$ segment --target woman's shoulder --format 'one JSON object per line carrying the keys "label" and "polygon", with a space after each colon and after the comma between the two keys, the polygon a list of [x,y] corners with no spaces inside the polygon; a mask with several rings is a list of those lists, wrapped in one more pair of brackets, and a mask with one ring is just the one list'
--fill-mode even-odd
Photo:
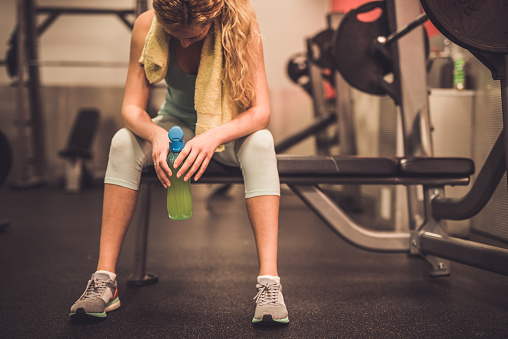
{"label": "woman's shoulder", "polygon": [[153,19],[154,15],[154,11],[155,10],[151,9],[139,15],[135,21],[133,29],[133,35],[141,36],[144,38],[147,34],[151,26]]}

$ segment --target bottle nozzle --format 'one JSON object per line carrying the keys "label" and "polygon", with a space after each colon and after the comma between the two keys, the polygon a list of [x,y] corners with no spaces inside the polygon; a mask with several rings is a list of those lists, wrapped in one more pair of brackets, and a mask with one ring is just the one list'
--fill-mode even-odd
{"label": "bottle nozzle", "polygon": [[170,130],[169,129],[168,136],[170,140],[171,141],[169,146],[171,151],[176,152],[180,152],[183,148],[185,143],[183,139],[184,134],[181,128],[177,126],[173,126]]}

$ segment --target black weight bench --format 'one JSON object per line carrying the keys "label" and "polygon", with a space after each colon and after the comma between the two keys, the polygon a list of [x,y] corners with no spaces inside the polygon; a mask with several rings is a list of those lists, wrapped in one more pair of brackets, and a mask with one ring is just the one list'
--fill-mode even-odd
{"label": "black weight bench", "polygon": [[[467,185],[474,170],[474,161],[466,158],[439,158],[417,157],[407,158],[340,156],[307,156],[277,155],[279,175],[281,184],[287,184],[299,197],[335,231],[346,238],[352,237],[356,240],[346,239],[361,247],[383,251],[410,251],[410,233],[381,232],[366,230],[350,221],[343,222],[345,215],[316,185],[321,184],[366,185],[423,185],[429,187],[443,187],[449,185]],[[150,208],[150,195],[151,185],[159,181],[152,166],[146,168],[142,172],[138,210],[141,220],[137,230],[135,253],[135,270],[128,280],[128,285],[139,286],[157,282],[157,277],[146,273],[146,255]],[[207,169],[197,183],[219,184],[240,184],[244,182],[240,168],[226,166],[212,160]]]}

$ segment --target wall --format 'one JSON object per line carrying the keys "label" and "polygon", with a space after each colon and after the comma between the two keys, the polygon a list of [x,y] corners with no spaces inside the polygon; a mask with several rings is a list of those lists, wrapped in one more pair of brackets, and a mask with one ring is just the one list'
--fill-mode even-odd
{"label": "wall", "polygon": [[[265,61],[269,85],[272,109],[271,131],[277,141],[304,127],[312,121],[312,104],[308,95],[290,81],[286,74],[286,62],[294,54],[305,50],[305,38],[315,34],[325,27],[325,17],[329,7],[329,0],[253,0],[264,42]],[[51,174],[61,176],[64,168],[56,153],[63,148],[77,110],[84,105],[98,107],[101,111],[101,125],[94,149],[95,156],[90,164],[93,169],[99,172],[105,168],[110,137],[113,131],[121,127],[119,112],[126,73],[125,68],[59,67],[42,67],[41,72],[44,94],[46,145]],[[39,39],[39,55],[41,61],[97,61],[127,63],[130,31],[117,17],[92,15],[60,16]],[[0,127],[14,144],[18,138],[15,126],[16,116],[15,92],[4,68],[0,68]],[[129,0],[38,0],[38,6],[55,6],[129,9],[134,7],[135,1]],[[11,33],[16,22],[16,1],[0,0],[0,43],[0,59],[4,58]],[[313,141],[309,140],[289,151],[293,153],[312,153],[314,149]],[[154,106],[158,106],[163,97],[159,89],[154,97]]]}

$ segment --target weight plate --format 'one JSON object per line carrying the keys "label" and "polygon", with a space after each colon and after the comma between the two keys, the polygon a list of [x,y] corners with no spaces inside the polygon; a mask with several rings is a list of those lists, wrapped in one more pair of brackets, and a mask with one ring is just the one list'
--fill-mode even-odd
{"label": "weight plate", "polygon": [[[386,94],[386,91],[381,84],[381,81],[385,75],[392,72],[392,68],[389,61],[385,58],[380,57],[375,51],[374,44],[379,36],[389,36],[385,2],[383,1],[374,1],[363,5],[347,13],[344,17],[332,40],[332,53],[335,64],[344,79],[352,86],[362,91],[372,94],[381,95]],[[375,20],[367,22],[358,19],[359,14],[371,12],[376,9],[381,9],[381,14]]]}
{"label": "weight plate", "polygon": [[289,62],[288,60],[287,70],[289,78],[296,84],[300,86],[310,95],[312,95],[311,91],[311,87],[309,71],[309,64],[306,53],[299,53],[290,58]]}
{"label": "weight plate", "polygon": [[309,55],[311,60],[317,65],[322,68],[329,69],[333,69],[335,65],[334,64],[333,57],[331,53],[331,47],[334,31],[330,29],[325,29],[327,30],[322,31],[315,36],[309,40]]}
{"label": "weight plate", "polygon": [[508,1],[502,0],[421,0],[422,5],[431,22],[435,25],[438,30],[450,40],[462,47],[476,52],[494,54],[501,53],[503,54],[508,53]]}
{"label": "weight plate", "polygon": [[299,84],[302,77],[309,77],[309,67],[307,58],[305,54],[300,53],[290,58],[287,65],[287,72],[289,77],[294,83]]}

